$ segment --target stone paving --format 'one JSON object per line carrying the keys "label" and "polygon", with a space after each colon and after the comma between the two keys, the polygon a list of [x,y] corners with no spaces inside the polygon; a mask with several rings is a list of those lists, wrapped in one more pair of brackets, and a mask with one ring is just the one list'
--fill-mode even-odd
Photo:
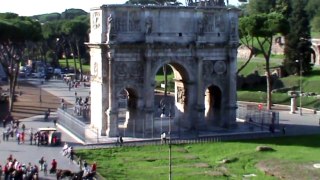
{"label": "stone paving", "polygon": [[[25,143],[18,144],[16,139],[10,137],[8,141],[3,141],[2,137],[2,133],[4,129],[1,125],[0,130],[1,134],[0,153],[0,164],[4,164],[6,162],[6,158],[11,154],[20,162],[24,164],[29,164],[27,163],[35,164],[39,165],[38,161],[43,155],[48,164],[48,168],[52,167],[51,166],[51,162],[54,158],[58,163],[58,169],[69,169],[73,171],[78,171],[79,169],[78,165],[74,162],[70,162],[68,158],[62,155],[61,151],[63,146],[45,146],[47,145],[40,146],[34,145],[30,145],[28,129],[31,127],[35,130],[41,127],[53,127],[53,123],[51,121],[47,122],[43,122],[43,116],[41,115],[39,116],[35,116],[31,118],[23,119],[21,121],[20,128],[22,124],[25,124],[27,130],[26,133]],[[65,133],[63,133],[62,138],[63,141],[66,142],[75,147],[77,145],[76,141]],[[43,172],[39,172],[40,179],[56,179],[54,174],[48,174],[48,176],[44,176]]]}

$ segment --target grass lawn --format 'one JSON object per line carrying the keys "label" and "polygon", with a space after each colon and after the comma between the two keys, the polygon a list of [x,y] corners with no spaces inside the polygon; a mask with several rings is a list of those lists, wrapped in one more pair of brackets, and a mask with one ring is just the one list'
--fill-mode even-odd
{"label": "grass lawn", "polygon": [[[85,73],[89,73],[90,75],[90,65],[84,64],[82,66],[83,68],[83,72]],[[67,67],[66,62],[66,60],[64,59],[60,59],[59,62],[59,64],[62,68]],[[74,68],[74,60],[72,59],[68,59],[69,65],[70,68]],[[80,67],[80,65],[78,59],[76,59],[76,64],[78,70]]]}
{"label": "grass lawn", "polygon": [[[172,145],[172,177],[177,180],[194,179],[243,179],[243,175],[252,174],[257,175],[253,179],[313,179],[318,179],[320,176],[320,169],[313,168],[313,163],[320,163],[320,155],[319,150],[320,146],[319,135],[314,135],[310,136],[282,137],[253,140],[196,144]],[[91,163],[96,160],[98,167],[98,172],[107,179],[168,179],[168,145],[162,145],[159,146],[125,147],[106,149],[82,150],[77,150],[77,155]],[[256,147],[260,145],[265,145],[273,148],[276,151],[268,152],[260,152],[256,151]],[[225,159],[231,162],[222,164],[220,161]]]}

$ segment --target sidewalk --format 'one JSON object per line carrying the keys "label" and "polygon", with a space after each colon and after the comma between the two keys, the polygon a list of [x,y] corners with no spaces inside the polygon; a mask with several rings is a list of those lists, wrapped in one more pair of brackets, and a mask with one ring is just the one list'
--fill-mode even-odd
{"label": "sidewalk", "polygon": [[[34,145],[30,145],[28,129],[32,127],[35,132],[38,127],[53,127],[53,122],[43,122],[43,115],[35,116],[30,118],[22,119],[21,120],[20,128],[25,123],[26,129],[25,143],[18,144],[14,134],[13,138],[9,137],[9,141],[3,141],[2,136],[1,138],[0,149],[0,164],[4,165],[8,156],[12,154],[15,159],[23,164],[28,164],[29,162],[33,165],[37,165],[39,168],[39,161],[42,156],[44,157],[48,164],[48,170],[51,166],[51,162],[54,158],[58,164],[57,169],[68,169],[76,172],[80,170],[76,162],[72,162],[66,157],[61,154],[62,146],[45,146],[47,145],[40,146]],[[63,133],[62,137],[64,141],[68,142],[70,145],[74,146],[76,151],[78,144],[70,137],[67,134]],[[48,174],[46,177],[42,171],[39,174],[40,179],[45,180],[56,180],[56,174]],[[4,130],[1,124],[0,129],[1,135]]]}

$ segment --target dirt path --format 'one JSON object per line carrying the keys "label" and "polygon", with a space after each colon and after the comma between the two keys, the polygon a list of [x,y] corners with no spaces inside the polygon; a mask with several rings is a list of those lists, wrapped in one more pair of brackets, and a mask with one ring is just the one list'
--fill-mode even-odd
{"label": "dirt path", "polygon": [[[40,89],[31,84],[29,84],[24,82],[20,82],[19,85],[19,89],[17,86],[16,91],[17,93],[21,92],[21,96],[18,96],[17,100],[14,104],[12,115],[13,115],[14,119],[21,119],[31,117],[37,115],[44,115],[44,112],[48,110],[50,107],[51,111],[56,111],[56,110],[60,105],[60,98],[53,95],[43,90],[42,89],[40,93]],[[0,120],[2,120],[6,115],[8,111],[8,105],[5,103],[0,103]],[[4,89],[8,88],[8,86],[0,86]],[[40,95],[41,94],[41,103],[40,100]]]}

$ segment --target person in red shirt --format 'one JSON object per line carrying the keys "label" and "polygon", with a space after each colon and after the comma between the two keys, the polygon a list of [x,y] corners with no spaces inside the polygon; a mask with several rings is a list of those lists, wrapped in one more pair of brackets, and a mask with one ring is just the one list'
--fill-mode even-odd
{"label": "person in red shirt", "polygon": [[96,162],[94,162],[91,167],[91,172],[96,172],[96,168],[97,168]]}
{"label": "person in red shirt", "polygon": [[55,159],[53,159],[51,163],[51,165],[50,174],[55,173],[57,169],[57,163]]}

